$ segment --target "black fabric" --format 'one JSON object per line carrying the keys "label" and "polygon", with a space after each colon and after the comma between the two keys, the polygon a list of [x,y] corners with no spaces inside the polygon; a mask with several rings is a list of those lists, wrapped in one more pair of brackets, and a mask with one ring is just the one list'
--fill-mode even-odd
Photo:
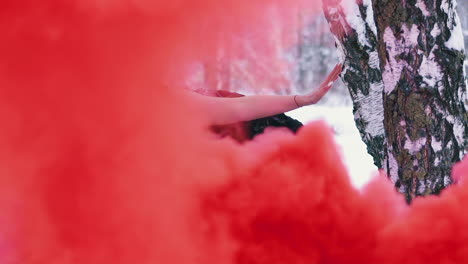
{"label": "black fabric", "polygon": [[275,127],[284,127],[288,128],[292,132],[296,133],[299,128],[303,126],[303,124],[297,120],[292,118],[288,116],[283,113],[277,115],[259,119],[253,120],[249,122],[248,133],[250,140],[257,135],[263,133],[265,129],[270,126]]}

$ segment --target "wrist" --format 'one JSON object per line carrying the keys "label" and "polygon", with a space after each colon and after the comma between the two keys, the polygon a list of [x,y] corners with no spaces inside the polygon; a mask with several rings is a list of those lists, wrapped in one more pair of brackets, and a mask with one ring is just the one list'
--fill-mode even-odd
{"label": "wrist", "polygon": [[294,102],[298,109],[299,108],[303,106],[298,102],[298,97],[297,99],[298,95],[294,95],[293,98]]}

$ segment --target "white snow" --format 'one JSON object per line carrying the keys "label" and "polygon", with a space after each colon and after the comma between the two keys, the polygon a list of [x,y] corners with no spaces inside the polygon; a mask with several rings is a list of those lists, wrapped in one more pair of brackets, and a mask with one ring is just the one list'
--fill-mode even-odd
{"label": "white snow", "polygon": [[464,38],[460,19],[456,12],[457,2],[456,0],[453,0],[451,7],[448,0],[443,0],[441,5],[441,9],[446,13],[448,17],[447,26],[451,31],[451,35],[445,44],[446,48],[462,51],[464,50]]}
{"label": "white snow", "polygon": [[360,13],[359,6],[357,1],[343,1],[342,5],[345,11],[347,23],[357,32],[359,42],[364,46],[371,47],[365,33],[367,32],[366,24],[376,36],[377,34],[377,28],[375,22],[374,13],[371,0],[363,0],[362,4],[365,8],[366,16],[365,21]]}
{"label": "white snow", "polygon": [[[362,17],[359,10],[359,7],[356,1],[344,1],[342,5],[345,11],[346,15],[346,19],[348,23],[356,32],[357,33],[359,42],[364,46],[366,46],[371,47],[370,43],[369,43],[365,33],[366,33],[366,22]],[[372,9],[372,5],[368,5],[368,9]],[[375,32],[378,32],[377,31],[374,23]]]}
{"label": "white snow", "polygon": [[449,39],[445,44],[447,48],[456,50],[460,51],[464,51],[464,36],[462,30],[461,22],[459,16],[454,13],[453,15],[455,16],[454,19],[455,24],[452,29],[450,38]]}
{"label": "white snow", "polygon": [[378,170],[373,163],[373,159],[367,152],[365,143],[362,140],[354,122],[351,106],[345,107],[310,106],[306,106],[287,113],[290,116],[304,123],[306,123],[312,120],[323,119],[336,131],[335,138],[338,145],[341,149],[344,162],[349,171],[351,177],[351,181],[353,185],[359,188],[366,184]]}
{"label": "white snow", "polygon": [[372,3],[372,1],[370,0],[363,0],[363,4],[366,8],[366,21],[372,31],[376,36],[377,34],[377,28],[375,23],[374,14]]}

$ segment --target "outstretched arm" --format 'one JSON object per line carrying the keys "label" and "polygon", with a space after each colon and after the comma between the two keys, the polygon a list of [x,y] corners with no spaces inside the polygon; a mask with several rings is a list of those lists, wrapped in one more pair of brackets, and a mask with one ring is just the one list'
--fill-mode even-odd
{"label": "outstretched arm", "polygon": [[206,111],[210,116],[210,121],[214,124],[218,125],[227,124],[243,121],[247,121],[283,113],[300,107],[317,103],[329,90],[341,72],[341,64],[337,64],[331,73],[327,77],[317,90],[305,95],[289,95],[285,96],[275,95],[257,95],[232,98],[228,98],[210,97],[201,95],[194,93],[194,97]]}

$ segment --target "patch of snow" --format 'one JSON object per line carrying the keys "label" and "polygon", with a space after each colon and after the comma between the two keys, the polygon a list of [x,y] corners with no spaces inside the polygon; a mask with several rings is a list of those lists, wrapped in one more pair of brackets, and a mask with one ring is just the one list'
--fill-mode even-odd
{"label": "patch of snow", "polygon": [[372,2],[371,0],[363,0],[363,4],[366,8],[366,21],[372,31],[376,36],[377,34],[377,28],[375,22],[374,13],[373,9]]}
{"label": "patch of snow", "polygon": [[420,0],[417,0],[417,2],[415,6],[419,8],[422,12],[425,17],[427,17],[431,15],[432,14],[428,11],[426,6],[425,3]]}
{"label": "patch of snow", "polygon": [[315,105],[313,106],[306,106],[287,113],[290,116],[304,123],[304,124],[312,120],[323,119],[336,131],[335,138],[337,144],[341,149],[345,165],[348,169],[351,177],[351,182],[355,187],[360,188],[366,184],[378,170],[373,163],[373,159],[367,152],[366,145],[362,140],[354,122],[351,106],[345,107],[332,107]]}
{"label": "patch of snow", "polygon": [[459,16],[455,13],[452,15],[456,16],[454,18],[455,25],[454,25],[452,30],[451,31],[451,35],[449,39],[445,44],[447,48],[456,50],[460,51],[464,51],[464,36],[462,30],[461,22]]}
{"label": "patch of snow", "polygon": [[408,150],[411,155],[413,155],[421,150],[423,146],[424,146],[426,142],[426,138],[424,137],[422,137],[416,140],[417,141],[412,141],[407,137],[405,141],[404,148]]}
{"label": "patch of snow", "polygon": [[[371,47],[371,46],[366,36],[366,22],[362,17],[359,8],[359,6],[356,1],[345,1],[342,5],[345,11],[346,15],[346,19],[349,25],[356,31],[358,38],[359,42],[364,46],[366,46]],[[371,5],[370,8],[372,8]]]}
{"label": "patch of snow", "polygon": [[441,9],[448,15],[447,22],[447,26],[451,31],[451,35],[445,44],[446,48],[462,51],[464,50],[464,38],[460,19],[456,12],[457,1],[453,0],[451,6],[448,0],[443,0],[441,4]]}

